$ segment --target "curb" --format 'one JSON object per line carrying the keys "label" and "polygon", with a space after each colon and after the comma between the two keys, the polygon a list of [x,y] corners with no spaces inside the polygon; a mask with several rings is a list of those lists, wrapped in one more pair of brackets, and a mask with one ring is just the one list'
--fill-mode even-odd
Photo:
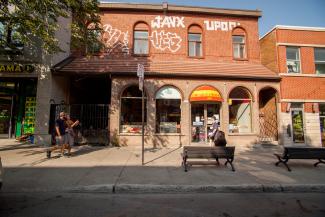
{"label": "curb", "polygon": [[255,184],[257,185],[156,185],[148,184],[144,185],[140,184],[122,184],[118,185],[95,185],[78,187],[68,190],[68,192],[75,193],[101,193],[124,194],[132,194],[161,193],[203,193],[281,193],[306,193],[310,192],[325,193],[325,184],[308,184],[286,185],[277,184],[269,185]]}

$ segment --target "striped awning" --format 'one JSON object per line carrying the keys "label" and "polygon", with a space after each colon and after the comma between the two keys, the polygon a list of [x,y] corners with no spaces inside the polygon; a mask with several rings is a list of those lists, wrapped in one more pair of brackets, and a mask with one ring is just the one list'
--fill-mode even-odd
{"label": "striped awning", "polygon": [[203,102],[201,101],[210,102],[219,102],[223,101],[223,100],[218,90],[213,87],[205,85],[199,87],[193,91],[190,97],[190,102]]}

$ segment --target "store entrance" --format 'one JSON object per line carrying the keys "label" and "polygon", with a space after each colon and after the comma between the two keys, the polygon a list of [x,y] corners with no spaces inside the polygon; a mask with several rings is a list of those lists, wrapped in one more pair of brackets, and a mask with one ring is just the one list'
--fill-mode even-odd
{"label": "store entrance", "polygon": [[6,138],[10,137],[12,130],[12,123],[11,119],[12,115],[13,97],[8,95],[0,95],[0,138]]}
{"label": "store entrance", "polygon": [[192,103],[191,106],[191,120],[192,138],[192,142],[195,143],[209,143],[208,133],[212,130],[212,125],[214,121],[213,116],[220,120],[220,103]]}

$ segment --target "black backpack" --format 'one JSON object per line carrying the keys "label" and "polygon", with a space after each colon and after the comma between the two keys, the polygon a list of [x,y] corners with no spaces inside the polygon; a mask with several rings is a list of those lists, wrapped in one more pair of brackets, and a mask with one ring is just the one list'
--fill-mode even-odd
{"label": "black backpack", "polygon": [[214,140],[215,146],[226,146],[227,142],[225,137],[225,133],[222,131],[218,130],[215,135]]}

